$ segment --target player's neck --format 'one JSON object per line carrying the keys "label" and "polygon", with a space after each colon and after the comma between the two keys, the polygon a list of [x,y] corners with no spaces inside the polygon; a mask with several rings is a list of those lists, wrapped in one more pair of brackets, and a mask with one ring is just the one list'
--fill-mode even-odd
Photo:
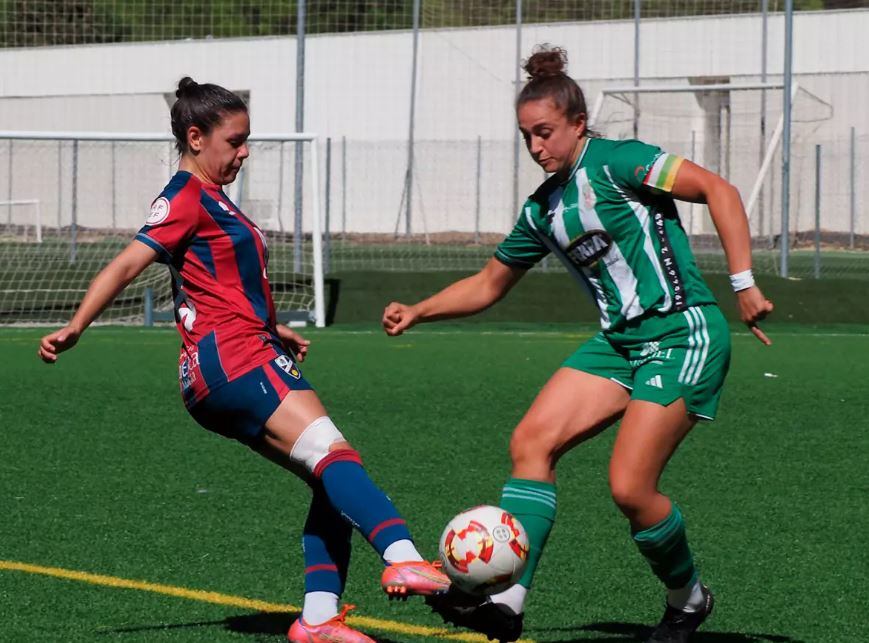
{"label": "player's neck", "polygon": [[581,158],[587,142],[587,136],[585,134],[577,140],[575,148],[571,154],[569,163],[558,173],[562,181],[565,180],[573,174],[573,171]]}
{"label": "player's neck", "polygon": [[184,171],[188,172],[200,180],[204,184],[217,185],[217,182],[212,178],[196,163],[195,158],[186,155],[181,157],[179,164],[179,171]]}

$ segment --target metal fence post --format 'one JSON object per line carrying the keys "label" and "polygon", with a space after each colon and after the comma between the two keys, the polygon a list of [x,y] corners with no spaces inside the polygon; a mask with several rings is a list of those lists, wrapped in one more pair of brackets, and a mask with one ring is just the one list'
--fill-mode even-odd
{"label": "metal fence post", "polygon": [[58,161],[57,174],[58,178],[57,201],[57,231],[59,235],[62,227],[62,204],[63,182],[63,141],[58,139]]}
{"label": "metal fence post", "polygon": [[[761,0],[762,24],[761,47],[761,83],[767,83],[768,19],[768,0]],[[762,89],[761,96],[759,162],[762,164],[765,155],[766,147],[766,128],[767,96],[766,89]],[[760,187],[760,192],[758,196],[758,231],[760,237],[763,233],[765,213],[765,205],[764,201],[766,180]]]}
{"label": "metal fence post", "polygon": [[71,217],[70,236],[70,263],[75,263],[77,256],[77,208],[78,156],[79,141],[74,139],[73,144],[72,175]]}
{"label": "metal fence post", "polygon": [[116,194],[116,142],[112,140],[111,147],[111,196],[112,228],[114,232],[117,227],[117,216],[116,214],[117,210],[116,203],[117,199]]}
{"label": "metal fence post", "polygon": [[412,230],[412,204],[413,182],[414,156],[415,121],[416,94],[420,20],[420,8],[421,0],[414,0],[413,7],[412,68],[410,94],[409,130],[408,135],[408,152],[407,167],[405,179],[405,234],[410,237]]}
{"label": "metal fence post", "polygon": [[[641,10],[641,0],[634,0],[634,86],[638,87],[640,83],[640,32]],[[633,93],[633,136],[636,140],[639,136],[639,119],[640,115],[639,104],[639,94]]]}
{"label": "metal fence post", "polygon": [[790,174],[791,139],[792,75],[793,27],[793,0],[785,0],[784,88],[783,93],[783,120],[782,161],[782,203],[781,240],[781,253],[780,272],[782,277],[788,278],[789,258],[789,242]]}
{"label": "metal fence post", "polygon": [[476,179],[475,202],[475,213],[474,244],[480,244],[480,222],[481,200],[481,158],[482,154],[481,137],[479,134],[477,137],[476,160]]}
{"label": "metal fence post", "polygon": [[347,143],[346,136],[342,136],[342,238],[346,238],[347,228]]}
{"label": "metal fence post", "polygon": [[821,242],[820,223],[820,201],[821,179],[821,145],[816,143],[815,150],[815,226],[814,245],[815,249],[814,264],[814,278],[819,280],[821,269],[820,242]]}
{"label": "metal fence post", "polygon": [[283,212],[284,190],[285,179],[284,178],[284,168],[285,146],[283,141],[278,142],[278,192],[277,213],[278,225],[280,234],[284,232],[284,228],[282,216]]}
{"label": "metal fence post", "polygon": [[[293,265],[295,274],[302,272],[303,249],[303,178],[304,150],[302,141],[296,141],[295,146],[294,223],[293,235],[294,243],[294,258]],[[299,0],[297,7],[296,64],[296,93],[295,120],[296,132],[304,132],[304,106],[305,70],[306,0]]]}
{"label": "metal fence post", "polygon": [[855,127],[850,127],[850,192],[849,196],[850,206],[850,222],[849,245],[850,249],[854,249],[855,245],[856,202],[856,194],[855,190],[856,182],[856,150]]}
{"label": "metal fence post", "polygon": [[144,292],[144,308],[143,325],[147,327],[153,326],[154,322],[153,288],[147,287]]}
{"label": "metal fence post", "polygon": [[12,223],[12,209],[13,191],[12,187],[13,183],[13,156],[14,152],[13,143],[14,143],[13,139],[9,139],[8,144],[8,166],[7,200],[8,202],[7,208],[8,222],[10,228]]}
{"label": "metal fence post", "polygon": [[[519,168],[520,146],[520,134],[514,125],[513,174],[513,211],[511,217],[511,226],[515,222],[515,218],[519,216]],[[516,18],[516,34],[514,97],[518,96],[520,91],[521,75],[521,43],[522,21],[522,0],[516,0],[515,14]]]}

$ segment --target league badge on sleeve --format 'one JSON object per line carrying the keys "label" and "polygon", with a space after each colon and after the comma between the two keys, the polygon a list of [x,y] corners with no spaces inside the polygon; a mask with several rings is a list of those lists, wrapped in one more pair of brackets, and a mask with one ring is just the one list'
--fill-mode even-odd
{"label": "league badge on sleeve", "polygon": [[158,225],[164,222],[167,218],[170,212],[170,202],[164,197],[159,197],[152,204],[148,218],[146,220],[146,224],[152,226]]}

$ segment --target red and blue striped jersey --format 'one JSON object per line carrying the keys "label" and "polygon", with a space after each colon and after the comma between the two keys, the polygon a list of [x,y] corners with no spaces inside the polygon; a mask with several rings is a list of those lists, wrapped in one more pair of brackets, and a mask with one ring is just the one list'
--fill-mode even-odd
{"label": "red and blue striped jersey", "polygon": [[158,252],[158,261],[167,264],[171,273],[176,325],[182,338],[179,372],[183,396],[188,407],[205,397],[209,392],[282,354],[277,334],[275,309],[267,274],[268,248],[262,231],[236,207],[218,185],[203,183],[189,172],[178,171],[152,204],[149,217],[135,238]]}

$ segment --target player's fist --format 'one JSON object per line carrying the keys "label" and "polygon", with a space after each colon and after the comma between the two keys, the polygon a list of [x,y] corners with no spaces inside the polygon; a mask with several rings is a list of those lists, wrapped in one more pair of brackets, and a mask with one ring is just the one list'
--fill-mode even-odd
{"label": "player's fist", "polygon": [[68,326],[44,336],[41,340],[38,355],[45,363],[52,364],[57,361],[58,354],[71,348],[76,344],[80,336],[80,331],[74,328]]}
{"label": "player's fist", "polygon": [[770,345],[772,343],[763,331],[756,325],[774,310],[774,304],[766,298],[757,286],[753,286],[738,292],[737,297],[742,321],[747,325],[752,332],[760,341],[766,345]]}
{"label": "player's fist", "polygon": [[413,326],[417,320],[417,315],[412,306],[408,306],[404,304],[396,302],[392,302],[385,308],[382,320],[382,324],[387,335],[394,336],[400,335],[407,329]]}

